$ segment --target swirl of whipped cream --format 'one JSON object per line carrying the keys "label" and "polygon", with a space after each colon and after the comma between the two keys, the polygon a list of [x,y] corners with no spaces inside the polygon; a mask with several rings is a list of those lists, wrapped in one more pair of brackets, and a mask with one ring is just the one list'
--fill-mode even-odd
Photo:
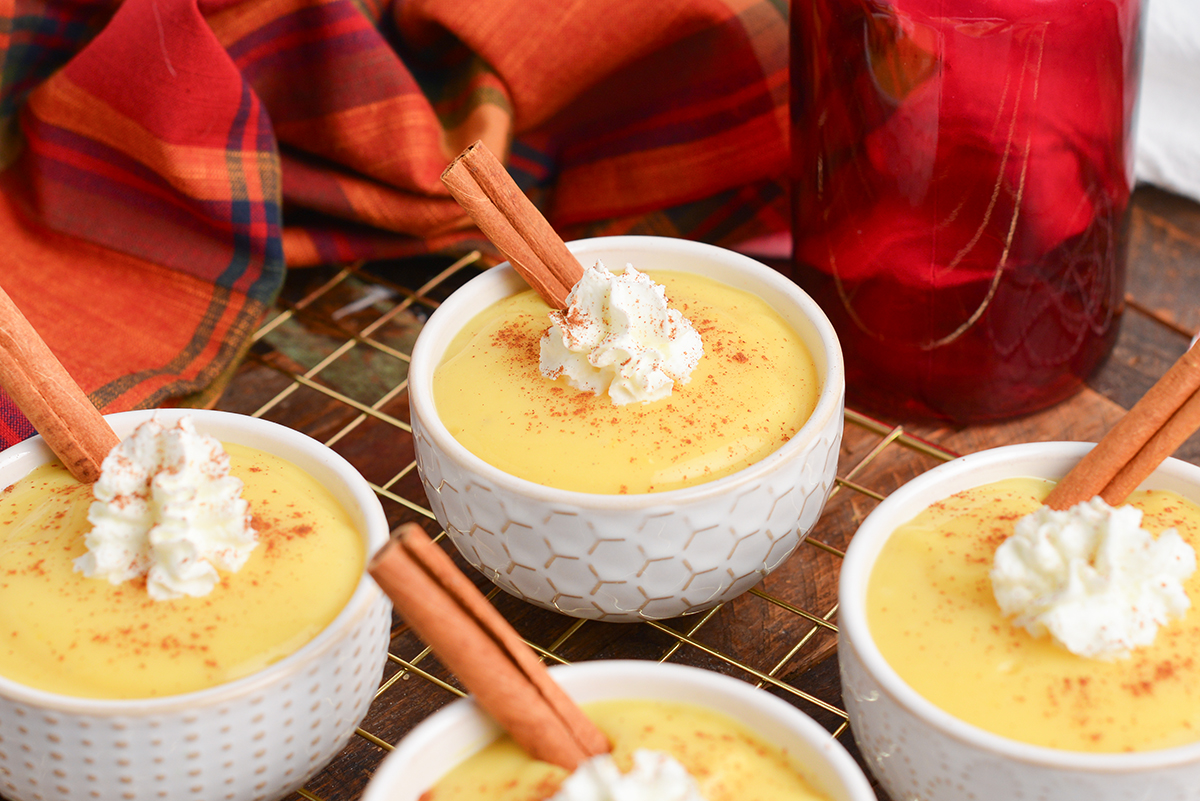
{"label": "swirl of whipped cream", "polygon": [[630,265],[620,275],[611,272],[599,262],[587,270],[567,297],[568,309],[550,312],[552,324],[542,338],[540,348],[540,371],[551,380],[564,375],[572,387],[598,394],[608,393],[614,405],[651,402],[670,396],[674,383],[687,384],[704,351],[699,333],[677,309],[669,309],[664,287]]}
{"label": "swirl of whipped cream", "polygon": [[629,773],[622,774],[609,754],[602,754],[583,763],[563,783],[556,794],[548,801],[704,801],[695,781],[684,766],[668,754],[646,749],[638,749],[633,752],[633,766]]}
{"label": "swirl of whipped cream", "polygon": [[1036,637],[1047,634],[1073,654],[1106,660],[1128,657],[1133,649],[1153,643],[1159,627],[1184,614],[1191,605],[1182,583],[1196,570],[1196,553],[1173,528],[1165,531],[1157,538],[1141,527],[1142,511],[1132,506],[1111,507],[1098,497],[1061,512],[1044,506],[1017,522],[1013,535],[998,547],[990,573],[994,595],[1002,612]]}
{"label": "swirl of whipped cream", "polygon": [[93,527],[85,537],[87,552],[75,560],[75,569],[89,577],[104,578],[114,584],[145,575],[149,595],[156,600],[207,595],[220,580],[219,571],[234,572],[241,568],[258,542],[246,499],[241,498],[242,482],[229,474],[229,457],[217,439],[197,433],[189,416],[167,429],[156,418],[143,423],[105,458],[87,517]]}

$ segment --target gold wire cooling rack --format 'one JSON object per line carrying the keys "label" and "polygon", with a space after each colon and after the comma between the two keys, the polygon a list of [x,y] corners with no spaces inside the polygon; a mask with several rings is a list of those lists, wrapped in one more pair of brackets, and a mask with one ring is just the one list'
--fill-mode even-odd
{"label": "gold wire cooling rack", "polygon": [[[443,298],[484,267],[478,253],[449,264],[433,259],[293,272],[274,311],[256,333],[249,356],[219,403],[220,408],[275,420],[314,436],[342,454],[363,473],[380,497],[392,526],[417,520],[433,535],[441,534],[417,477],[405,393],[409,353],[424,320]],[[748,594],[702,614],[670,621],[619,624],[577,620],[541,610],[501,593],[468,568],[488,596],[549,664],[585,659],[636,658],[685,663],[737,676],[788,700],[820,722],[857,757],[840,696],[836,665],[836,580],[843,549],[860,520],[886,493],[911,477],[958,454],[848,409],[837,484],[818,526],[789,561]],[[346,750],[294,797],[315,801],[346,801],[357,798],[393,743],[430,713],[464,693],[401,619],[395,620],[385,675],[370,711]]]}

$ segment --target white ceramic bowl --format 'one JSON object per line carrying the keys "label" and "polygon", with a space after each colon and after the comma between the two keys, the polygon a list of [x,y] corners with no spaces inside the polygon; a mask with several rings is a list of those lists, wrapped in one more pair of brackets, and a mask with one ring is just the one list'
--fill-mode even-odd
{"label": "white ceramic bowl", "polygon": [[[854,759],[822,726],[789,703],[740,680],[698,668],[643,660],[600,660],[550,668],[551,674],[578,703],[625,699],[650,699],[693,704],[717,711],[745,725],[769,743],[793,756],[814,788],[826,794],[831,801],[875,801],[876,796]],[[362,801],[419,801],[421,794],[452,768],[502,734],[500,728],[467,697],[449,704],[411,730],[385,759],[365,791]]]}
{"label": "white ceramic bowl", "polygon": [[[851,540],[841,571],[839,590],[839,655],[844,701],[855,737],[870,769],[894,800],[949,801],[1010,801],[1014,799],[1051,799],[1055,801],[1128,801],[1134,799],[1177,801],[1200,798],[1200,743],[1150,752],[1094,754],[1052,749],[1017,742],[960,721],[914,692],[885,661],[867,628],[866,597],[868,578],[882,547],[896,526],[910,519],[932,503],[960,491],[1010,477],[1029,476],[1059,479],[1092,447],[1087,443],[1047,442],[1007,446],[962,457],[928,471],[892,493],[869,514]],[[1142,487],[1168,489],[1200,503],[1200,467],[1171,458]]]}
{"label": "white ceramic bowl", "polygon": [[[341,751],[366,713],[381,678],[389,637],[392,605],[365,573],[346,607],[327,628],[295,653],[248,677],[206,690],[146,700],[100,700],[70,697],[33,689],[0,677],[0,795],[13,801],[90,798],[130,801],[195,799],[199,801],[275,799],[293,792]],[[315,440],[278,424],[231,413],[193,410],[160,410],[119,413],[106,418],[122,438],[155,413],[166,423],[191,414],[199,432],[275,454],[298,465],[331,490],[355,520],[370,554],[387,542],[388,525],[378,499],[360,474],[344,459]],[[53,456],[39,436],[0,452],[0,487],[6,487]]]}
{"label": "white ceramic bowl", "polygon": [[490,304],[528,287],[507,263],[486,271],[455,292],[428,320],[414,347],[409,374],[410,407],[419,471],[435,516],[466,560],[504,590],[539,606],[577,617],[618,621],[667,618],[704,610],[747,591],[788,558],[817,521],[834,483],[843,424],[844,376],[842,356],[835,332],[820,308],[792,282],[756,260],[710,245],[673,238],[628,236],[579,240],[568,245],[583,263],[633,264],[640,269],[691,271],[755,293],[776,309],[799,334],[813,356],[823,386],[813,415],[792,439],[765,459],[734,474],[701,485],[659,493],[632,495],[592,494],[555,489],[509,475],[466,450],[440,422],[433,400],[432,377],[449,341],[463,325]]}

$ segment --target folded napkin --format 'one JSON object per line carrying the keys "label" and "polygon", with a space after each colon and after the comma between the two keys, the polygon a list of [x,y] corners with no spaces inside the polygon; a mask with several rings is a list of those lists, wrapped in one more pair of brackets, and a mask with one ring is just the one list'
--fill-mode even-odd
{"label": "folded napkin", "polygon": [[1142,84],[1136,140],[1136,174],[1138,179],[1200,201],[1200,11],[1195,0],[1151,0],[1146,7],[1145,49]]}
{"label": "folded napkin", "polygon": [[[487,248],[438,179],[447,162],[477,138],[508,158],[511,172],[564,237],[628,233],[673,234],[727,245],[787,230],[787,31],[785,6],[768,0],[663,0],[656,2],[525,0],[129,0],[119,3],[0,3],[0,282],[99,407],[106,412],[157,405],[210,403],[226,383],[290,267]],[[6,395],[0,394],[0,446],[34,433]]]}

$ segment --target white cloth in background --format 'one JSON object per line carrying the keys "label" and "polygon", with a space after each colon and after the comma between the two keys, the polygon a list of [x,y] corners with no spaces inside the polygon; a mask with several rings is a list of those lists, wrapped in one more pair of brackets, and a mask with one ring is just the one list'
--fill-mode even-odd
{"label": "white cloth in background", "polygon": [[1200,2],[1196,0],[1146,0],[1146,29],[1143,73],[1136,141],[1136,179],[1200,200]]}

